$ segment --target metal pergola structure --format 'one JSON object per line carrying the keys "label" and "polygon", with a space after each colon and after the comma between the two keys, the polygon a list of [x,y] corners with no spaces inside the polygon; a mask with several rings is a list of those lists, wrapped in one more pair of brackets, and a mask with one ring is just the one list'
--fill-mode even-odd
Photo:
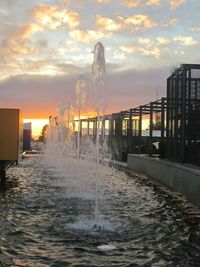
{"label": "metal pergola structure", "polygon": [[[111,150],[113,154],[115,159],[125,161],[128,153],[145,153],[144,147],[158,141],[164,140],[166,135],[165,133],[166,115],[167,101],[165,97],[160,99],[138,107],[119,112],[106,115],[100,117],[101,127],[101,139],[107,140],[109,149]],[[94,141],[96,140],[97,126],[97,116],[92,118],[86,118],[80,120],[80,127],[81,137],[88,136],[92,137]],[[159,128],[155,131],[154,114],[160,114]],[[144,131],[143,127],[144,117],[149,115],[149,120],[148,129]],[[83,132],[83,122],[87,125],[86,130],[85,128]]]}
{"label": "metal pergola structure", "polygon": [[167,126],[166,145],[167,153],[166,155],[168,159],[177,161],[186,162],[193,162],[200,163],[200,64],[183,64],[173,72],[171,76],[167,80]]}
{"label": "metal pergola structure", "polygon": [[[152,149],[147,149],[159,142],[160,146],[160,156],[162,151],[162,156],[173,161],[200,163],[200,64],[183,64],[173,72],[167,79],[167,97],[162,97],[161,99],[123,111],[106,115],[100,117],[100,123],[101,133],[100,135],[101,141],[107,141],[109,149],[117,160],[125,161],[128,153],[136,153],[153,154]],[[96,141],[97,127],[97,117],[80,119],[80,133],[83,140],[86,135],[93,139],[94,143]],[[155,113],[159,120],[155,123]],[[144,125],[146,120],[149,124]],[[83,127],[83,123],[88,126]]]}

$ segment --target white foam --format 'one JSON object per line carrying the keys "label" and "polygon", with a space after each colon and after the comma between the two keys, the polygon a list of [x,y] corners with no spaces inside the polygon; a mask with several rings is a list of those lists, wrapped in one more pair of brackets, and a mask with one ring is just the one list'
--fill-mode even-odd
{"label": "white foam", "polygon": [[70,224],[66,224],[65,227],[65,229],[72,229],[76,230],[89,231],[94,232],[103,231],[114,232],[116,230],[117,226],[118,225],[113,225],[111,222],[103,220],[99,220],[97,223],[95,220],[80,220],[78,221]]}
{"label": "white foam", "polygon": [[111,251],[116,249],[116,247],[112,245],[106,244],[104,244],[97,247],[98,250],[106,252],[107,251]]}

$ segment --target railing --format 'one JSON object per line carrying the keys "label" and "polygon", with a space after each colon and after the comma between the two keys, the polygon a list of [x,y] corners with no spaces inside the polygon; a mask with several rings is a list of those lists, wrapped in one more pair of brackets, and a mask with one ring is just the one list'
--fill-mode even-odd
{"label": "railing", "polygon": [[[166,123],[166,112],[167,104],[166,99],[164,96],[163,98],[135,108],[131,108],[127,110],[102,116],[100,118],[100,135],[101,139],[106,137],[108,142],[108,146],[113,153],[113,157],[117,160],[126,161],[128,153],[149,153],[151,154],[157,152],[157,143],[163,141],[163,143],[166,136],[166,131],[165,127]],[[80,133],[81,137],[86,136],[94,137],[93,140],[96,140],[97,126],[97,117],[93,117],[91,118],[85,118],[80,120]],[[115,151],[117,146],[117,154]]]}

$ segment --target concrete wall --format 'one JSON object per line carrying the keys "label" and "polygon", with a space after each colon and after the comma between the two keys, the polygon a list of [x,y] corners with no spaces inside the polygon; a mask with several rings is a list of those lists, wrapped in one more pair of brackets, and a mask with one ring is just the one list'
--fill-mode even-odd
{"label": "concrete wall", "polygon": [[174,163],[156,158],[150,157],[144,155],[132,154],[128,154],[128,168],[129,168],[147,175],[158,180],[180,193],[187,197],[193,203],[200,207],[200,168],[193,166],[185,166],[179,163]]}

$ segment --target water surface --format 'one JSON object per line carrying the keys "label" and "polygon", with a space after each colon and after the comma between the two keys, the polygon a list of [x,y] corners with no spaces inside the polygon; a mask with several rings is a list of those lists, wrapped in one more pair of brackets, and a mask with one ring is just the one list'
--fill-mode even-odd
{"label": "water surface", "polygon": [[71,164],[67,167],[61,164],[48,165],[42,155],[24,158],[18,166],[11,168],[8,172],[8,185],[0,190],[0,212],[1,216],[0,227],[0,266],[35,266],[39,267],[54,266],[102,266],[106,267],[115,266],[127,267],[136,266],[200,266],[199,219],[199,212],[183,198],[181,198],[141,175],[129,174],[111,169],[107,167],[101,167],[101,181],[100,226],[94,227],[95,193],[94,172],[91,164],[80,163],[76,168]]}

